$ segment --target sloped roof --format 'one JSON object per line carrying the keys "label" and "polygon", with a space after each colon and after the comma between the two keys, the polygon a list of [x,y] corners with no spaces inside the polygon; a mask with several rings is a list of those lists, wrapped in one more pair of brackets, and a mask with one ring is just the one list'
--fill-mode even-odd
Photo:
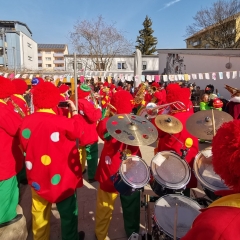
{"label": "sloped roof", "polygon": [[5,24],[3,23],[7,24],[12,23],[12,24],[16,24],[17,23],[26,27],[32,36],[32,33],[28,26],[26,26],[28,25],[24,23],[19,21],[14,21],[0,20],[0,23]]}
{"label": "sloped roof", "polygon": [[66,44],[38,44],[38,49],[63,49],[63,51],[66,47]]}

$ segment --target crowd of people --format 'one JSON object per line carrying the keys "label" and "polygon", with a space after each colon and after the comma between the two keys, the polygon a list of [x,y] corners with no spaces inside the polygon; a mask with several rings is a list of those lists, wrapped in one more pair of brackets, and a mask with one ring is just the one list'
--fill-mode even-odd
{"label": "crowd of people", "polygon": [[[83,185],[83,175],[87,170],[89,183],[100,182],[97,194],[95,222],[95,233],[98,240],[106,240],[111,219],[115,201],[118,195],[111,178],[119,169],[121,162],[121,152],[125,151],[126,145],[116,140],[108,133],[106,125],[109,118],[116,114],[136,114],[140,108],[145,107],[151,102],[158,106],[166,104],[171,107],[160,110],[158,114],[168,114],[177,118],[183,124],[183,130],[176,134],[169,134],[158,129],[158,139],[157,152],[166,151],[174,151],[180,155],[182,150],[182,143],[189,139],[193,141],[186,157],[187,162],[192,169],[195,156],[199,151],[199,139],[191,135],[186,128],[186,121],[195,111],[195,106],[199,106],[200,110],[214,109],[227,111],[236,120],[226,124],[219,131],[213,141],[213,152],[220,158],[221,166],[218,166],[218,160],[213,161],[215,170],[232,188],[233,194],[210,206],[212,210],[207,210],[196,219],[191,230],[183,239],[188,240],[193,239],[200,240],[204,234],[211,239],[218,239],[220,229],[215,229],[213,225],[204,232],[201,224],[211,221],[211,217],[218,219],[221,211],[228,212],[228,221],[221,221],[222,232],[227,228],[236,234],[238,228],[229,220],[239,215],[238,204],[233,205],[234,210],[229,211],[225,204],[236,201],[240,187],[240,179],[239,172],[235,170],[239,164],[239,136],[240,102],[240,90],[226,85],[231,95],[231,99],[227,102],[220,98],[217,90],[213,91],[215,86],[209,85],[203,90],[195,85],[180,83],[163,84],[155,82],[149,83],[145,82],[134,88],[133,83],[119,81],[109,82],[107,78],[105,83],[88,81],[77,86],[77,104],[75,100],[75,95],[70,92],[69,86],[62,84],[55,86],[51,79],[34,78],[31,82],[31,89],[27,91],[28,86],[23,79],[10,80],[0,76],[0,152],[0,228],[16,223],[23,216],[15,211],[19,201],[19,184],[29,184],[32,192],[32,228],[34,240],[47,240],[50,236],[50,220],[51,204],[55,203],[60,214],[62,239],[67,240],[82,240],[86,234],[82,231],[78,232],[78,207],[76,195],[76,189]],[[140,191],[135,191],[131,196],[120,195],[123,213],[124,226],[127,237],[139,232],[140,222]],[[218,152],[218,143],[220,152],[225,148],[230,148],[226,138],[221,144],[218,140],[225,136],[236,139],[236,144],[232,144],[225,162]],[[183,193],[190,198],[190,189],[197,187],[197,180],[192,173],[191,179]],[[127,154],[141,156],[140,148],[136,146],[128,146]],[[98,163],[98,140],[99,136],[105,143]],[[181,102],[184,107],[180,109],[170,104],[174,102]],[[234,130],[239,129],[230,136],[228,130]],[[218,212],[214,206],[221,208]],[[154,119],[150,119],[154,125]],[[231,240],[235,238],[224,238]]]}

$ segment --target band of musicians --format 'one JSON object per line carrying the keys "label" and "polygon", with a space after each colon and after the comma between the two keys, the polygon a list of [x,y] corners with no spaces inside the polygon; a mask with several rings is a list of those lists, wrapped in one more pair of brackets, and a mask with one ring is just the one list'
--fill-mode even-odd
{"label": "band of musicians", "polygon": [[[32,79],[30,89],[23,79],[10,80],[0,75],[0,230],[19,223],[24,216],[17,212],[21,184],[30,185],[32,202],[31,207],[33,240],[50,240],[50,226],[51,206],[55,203],[60,216],[61,228],[61,240],[86,240],[84,229],[78,229],[78,202],[77,189],[83,187],[83,177],[85,173],[89,184],[98,182],[95,216],[95,240],[107,240],[109,228],[117,197],[120,197],[125,232],[128,239],[183,240],[231,240],[240,238],[240,90],[232,86],[224,85],[229,92],[229,102],[222,99],[214,93],[214,86],[208,84],[201,94],[191,86],[187,87],[180,82],[166,84],[159,82],[143,82],[133,90],[120,84],[107,81],[92,85],[86,82],[79,83],[71,95],[69,85],[63,83],[56,86],[52,80],[36,77]],[[154,155],[149,166],[142,157],[140,146],[154,146]],[[144,188],[149,185],[155,196],[150,198],[154,205],[153,212],[148,212],[148,201],[143,202]],[[142,207],[150,217],[145,218],[145,235],[141,235],[140,216]],[[205,197],[192,196],[192,189],[200,187],[205,192]],[[200,150],[199,144],[208,142],[210,147]],[[103,142],[103,148],[100,153],[99,141]]]}

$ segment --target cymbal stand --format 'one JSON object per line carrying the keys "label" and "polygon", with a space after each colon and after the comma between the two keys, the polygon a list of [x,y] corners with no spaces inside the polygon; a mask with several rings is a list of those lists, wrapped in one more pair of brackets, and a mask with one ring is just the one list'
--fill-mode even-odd
{"label": "cymbal stand", "polygon": [[120,150],[117,151],[120,152],[121,158],[122,161],[127,159],[127,149],[128,145],[126,145],[125,150],[122,151]]}

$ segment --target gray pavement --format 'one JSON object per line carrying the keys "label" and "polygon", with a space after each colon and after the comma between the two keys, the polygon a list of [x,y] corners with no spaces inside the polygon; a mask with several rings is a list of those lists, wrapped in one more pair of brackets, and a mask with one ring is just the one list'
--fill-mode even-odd
{"label": "gray pavement", "polygon": [[[86,240],[95,240],[95,236],[94,231],[95,221],[96,199],[97,195],[98,183],[89,184],[86,180],[84,180],[84,186],[77,190],[79,213],[79,231],[81,230],[85,231],[86,236],[85,237]],[[109,238],[113,240],[126,240],[127,238],[124,229],[123,223],[122,210],[120,200],[118,196],[113,213],[113,217],[109,229]],[[26,219],[28,234],[27,240],[31,240],[33,239],[31,230],[32,226],[31,219],[31,192],[29,186],[21,186],[20,193],[21,191],[21,197],[20,206],[22,207],[24,215]],[[55,204],[52,205],[51,226],[51,235],[50,240],[56,240],[61,239],[60,222],[60,217]],[[154,144],[150,146],[143,146],[139,149],[141,149],[142,157],[149,166],[154,155]],[[140,233],[144,231],[145,227],[145,212],[144,208],[141,208],[141,228]],[[152,196],[156,196],[155,195],[148,184],[142,194],[142,199],[144,194],[148,194]],[[194,190],[198,197],[205,195],[200,186]],[[103,142],[99,140],[99,156],[103,146]],[[208,144],[201,144],[200,147],[202,149],[208,146]],[[84,179],[87,179],[87,174],[85,174]],[[155,205],[151,203],[151,209]]]}

